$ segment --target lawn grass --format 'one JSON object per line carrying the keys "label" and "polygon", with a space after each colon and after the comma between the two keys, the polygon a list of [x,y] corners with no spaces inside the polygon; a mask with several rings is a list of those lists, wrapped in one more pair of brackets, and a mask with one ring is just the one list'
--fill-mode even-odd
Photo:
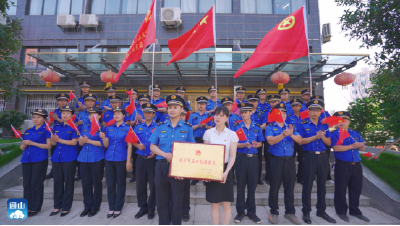
{"label": "lawn grass", "polygon": [[9,146],[3,147],[0,149],[4,152],[8,152],[4,155],[0,155],[0,167],[15,159],[16,157],[20,156],[23,152],[20,148],[20,146],[18,145],[11,145]]}
{"label": "lawn grass", "polygon": [[0,144],[10,143],[21,142],[21,139],[19,138],[13,138],[11,139],[0,139]]}
{"label": "lawn grass", "polygon": [[400,193],[400,156],[395,154],[387,153],[382,153],[379,157],[379,161],[373,160],[375,159],[369,160],[368,161],[366,156],[361,155],[362,160],[362,164],[372,171],[375,174],[381,179],[391,186],[393,189]]}

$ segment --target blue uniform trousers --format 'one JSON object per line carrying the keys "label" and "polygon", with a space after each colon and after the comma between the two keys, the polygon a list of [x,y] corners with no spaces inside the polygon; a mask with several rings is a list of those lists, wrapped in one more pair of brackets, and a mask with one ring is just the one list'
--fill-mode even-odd
{"label": "blue uniform trousers", "polygon": [[75,180],[76,166],[76,160],[68,162],[52,162],[53,173],[54,179],[54,209],[62,209],[62,211],[70,211],[72,204],[73,200]]}
{"label": "blue uniform trousers", "polygon": [[28,210],[35,211],[40,211],[43,203],[44,189],[44,184],[48,163],[48,159],[37,162],[22,163],[23,183],[24,193],[24,199],[26,199],[28,203]]}
{"label": "blue uniform trousers", "polygon": [[126,160],[122,161],[109,161],[105,160],[105,171],[107,188],[107,192],[109,207],[109,211],[121,211],[124,205],[125,196],[126,190],[126,179],[127,175],[126,166]]}
{"label": "blue uniform trousers", "polygon": [[80,162],[81,180],[82,184],[83,196],[84,200],[83,201],[85,210],[96,210],[100,209],[101,204],[102,200],[102,192],[103,190],[102,185],[102,181],[104,174],[104,159],[97,162]]}

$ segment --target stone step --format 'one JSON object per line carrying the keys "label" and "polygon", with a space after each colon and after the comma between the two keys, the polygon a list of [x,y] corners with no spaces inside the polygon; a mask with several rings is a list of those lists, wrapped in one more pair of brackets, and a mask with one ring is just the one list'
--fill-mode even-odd
{"label": "stone step", "polygon": [[[191,200],[191,205],[209,205],[205,198],[205,191],[197,191],[190,194]],[[8,198],[23,198],[23,186],[16,186],[3,191],[3,197]],[[256,205],[268,206],[268,193],[262,193],[256,193]],[[136,203],[137,199],[136,192],[128,189],[126,192],[125,202],[130,203]],[[44,199],[53,199],[53,187],[45,187],[44,192]],[[302,193],[294,193],[294,206],[302,206]],[[334,206],[334,193],[326,193],[326,206]],[[74,189],[74,201],[83,201],[82,189]],[[361,195],[360,200],[360,206],[370,206],[370,200],[368,197]],[[317,194],[312,192],[311,197],[311,205],[316,205],[317,199]],[[284,206],[284,194],[279,192],[279,199],[278,203],[280,206]],[[102,201],[107,201],[107,189],[103,189]],[[236,202],[236,191],[234,196]],[[233,205],[236,203],[234,201]]]}
{"label": "stone step", "polygon": [[[190,188],[191,192],[204,192],[206,191],[206,187],[203,182],[199,181],[196,185],[191,185]],[[270,187],[267,183],[263,185],[257,185],[256,192],[259,193],[268,193]],[[126,189],[129,190],[136,192],[136,182],[129,182],[130,178],[126,178]],[[46,187],[53,187],[54,185],[54,180],[52,179],[47,179],[44,183],[45,188]],[[302,191],[302,185],[298,183],[296,183],[294,188],[294,192],[297,193],[301,193]],[[326,192],[329,193],[333,193],[334,191],[334,185],[326,185]],[[75,181],[75,188],[79,189],[82,188],[82,182],[80,181]],[[103,188],[107,188],[105,176],[102,181],[103,187]],[[312,190],[312,194],[317,192],[317,187],[315,183]],[[19,179],[19,183],[22,187],[23,183],[23,179],[21,176]],[[282,185],[279,192],[284,193],[284,189]],[[234,186],[234,190],[236,193],[237,189],[237,186]]]}

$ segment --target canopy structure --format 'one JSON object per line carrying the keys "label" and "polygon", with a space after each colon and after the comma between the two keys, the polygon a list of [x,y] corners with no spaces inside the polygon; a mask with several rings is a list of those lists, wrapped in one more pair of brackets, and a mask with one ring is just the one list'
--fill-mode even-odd
{"label": "canopy structure", "polygon": [[[166,66],[167,62],[171,59],[171,53],[167,52],[156,52],[154,60],[154,79],[156,83],[167,85],[181,84],[186,85],[209,85],[215,83],[215,74],[214,70],[216,66],[218,85],[231,85],[240,84],[246,86],[259,86],[271,84],[270,78],[272,74],[278,71],[286,72],[290,77],[289,86],[302,86],[309,81],[309,74],[308,57],[304,57],[291,61],[265,66],[248,71],[236,79],[233,78],[234,74],[241,66],[251,56],[253,52],[211,52],[201,51],[194,53],[185,59]],[[100,84],[100,74],[105,71],[110,70],[117,73],[120,65],[126,53],[122,52],[102,52],[98,53],[80,52],[50,53],[43,52],[27,54],[36,59],[39,64],[52,69],[60,74],[77,81],[85,80]],[[357,62],[369,56],[368,54],[341,54],[311,53],[311,64],[312,80],[316,82],[321,82],[352,67],[356,66]],[[130,83],[141,84],[151,84],[152,70],[152,52],[144,52],[140,61],[130,65],[122,75],[117,85],[125,85]],[[216,55],[216,65],[213,60]]]}

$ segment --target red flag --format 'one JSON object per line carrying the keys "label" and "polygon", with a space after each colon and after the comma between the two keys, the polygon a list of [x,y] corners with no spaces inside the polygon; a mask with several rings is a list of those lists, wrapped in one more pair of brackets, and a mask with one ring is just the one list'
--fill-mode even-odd
{"label": "red flag", "polygon": [[68,104],[71,100],[72,102],[72,99],[76,98],[75,94],[73,93],[72,92],[70,89]]}
{"label": "red flag", "polygon": [[303,120],[310,117],[308,108],[307,110],[305,110],[301,112],[300,111],[300,115],[299,113],[301,119]]}
{"label": "red flag", "polygon": [[286,18],[267,33],[257,47],[252,55],[239,69],[234,76],[234,79],[249,70],[267,65],[290,61],[302,57],[307,56],[309,52],[307,33],[307,20],[304,5],[302,7]]}
{"label": "red flag", "polygon": [[126,107],[126,111],[130,114],[133,114],[133,112],[135,109],[135,102],[133,101],[131,101],[129,105]]}
{"label": "red flag", "polygon": [[53,111],[49,113],[50,117],[48,118],[50,118],[50,122],[54,122],[54,119],[50,116],[53,116],[51,115],[56,113]]}
{"label": "red flag", "polygon": [[46,120],[45,122],[47,132],[48,130],[51,134],[52,132],[52,131],[51,127],[50,127],[48,122]]}
{"label": "red flag", "polygon": [[106,123],[107,128],[108,127],[114,124],[115,123],[115,119],[111,119],[110,121]]}
{"label": "red flag", "polygon": [[124,92],[128,94],[130,102],[132,102],[133,97],[131,96],[133,95],[131,90],[127,90],[129,91]]}
{"label": "red flag", "polygon": [[214,116],[207,118],[201,121],[200,124],[205,124],[212,120],[214,117]]}
{"label": "red flag", "polygon": [[132,128],[131,126],[126,136],[125,141],[125,142],[132,143],[138,143],[139,141],[139,139],[136,134]]}
{"label": "red flag", "polygon": [[268,116],[268,120],[267,122],[269,123],[277,121],[278,122],[284,123],[283,117],[280,110],[275,108],[276,109],[274,109],[270,112]]}
{"label": "red flag", "polygon": [[126,69],[129,65],[140,60],[144,48],[153,43],[155,43],[155,15],[154,11],[155,7],[155,0],[153,1],[142,24],[137,33],[124,59],[121,64],[118,74],[114,77],[114,82],[118,81],[120,76]]}
{"label": "red flag", "polygon": [[75,121],[76,117],[76,115],[72,115],[72,117],[71,118],[73,122]]}
{"label": "red flag", "polygon": [[235,123],[239,123],[243,121],[244,120],[239,120],[237,121],[233,122]]}
{"label": "red flag", "polygon": [[190,30],[181,36],[175,39],[168,40],[168,46],[172,56],[171,60],[167,63],[167,67],[171,63],[180,60],[184,59],[194,52],[200,49],[207,48],[216,44],[215,31],[215,16],[214,7],[212,7],[197,24]]}
{"label": "red flag", "polygon": [[345,130],[340,127],[339,128],[339,138],[336,144],[337,145],[342,145],[344,140],[345,139],[351,136],[350,135],[348,132],[348,131]]}
{"label": "red flag", "polygon": [[67,124],[77,132],[79,133],[79,131],[75,124],[74,123],[72,119],[72,118],[69,120],[68,120]]}
{"label": "red flag", "polygon": [[243,128],[240,128],[240,129],[236,131],[236,133],[239,139],[239,141],[247,140],[247,138],[243,130]]}
{"label": "red flag", "polygon": [[329,127],[332,127],[339,124],[344,122],[344,120],[340,117],[335,116],[331,116],[322,120],[322,124],[327,123],[329,124]]}
{"label": "red flag", "polygon": [[163,108],[167,107],[166,101],[164,101],[156,105],[158,108]]}
{"label": "red flag", "polygon": [[232,113],[237,115],[240,116],[240,108],[238,108],[236,103],[235,102],[232,106]]}
{"label": "red flag", "polygon": [[186,115],[186,122],[190,117],[191,111],[189,109]]}
{"label": "red flag", "polygon": [[364,152],[363,156],[368,157],[368,158],[372,156],[374,156],[369,152],[365,153]]}
{"label": "red flag", "polygon": [[93,114],[93,119],[91,123],[91,129],[90,133],[93,137],[96,133],[100,128],[100,126],[95,116]]}
{"label": "red flag", "polygon": [[17,138],[21,138],[19,139],[23,140],[22,135],[22,133],[21,132],[17,130],[11,125],[11,127],[14,133],[16,139]]}

